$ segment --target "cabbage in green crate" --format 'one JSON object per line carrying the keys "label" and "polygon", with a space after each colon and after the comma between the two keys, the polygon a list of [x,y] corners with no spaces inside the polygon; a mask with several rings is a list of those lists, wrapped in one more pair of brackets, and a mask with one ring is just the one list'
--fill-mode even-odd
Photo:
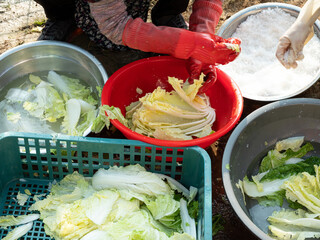
{"label": "cabbage in green crate", "polygon": [[184,188],[183,192],[189,197],[178,196],[175,189],[180,189],[180,185],[173,189],[160,175],[146,171],[141,165],[130,165],[125,167],[112,167],[107,170],[100,169],[90,178],[86,178],[76,172],[68,175],[58,183],[54,184],[49,195],[45,198],[34,203],[29,210],[40,212],[40,219],[44,222],[46,234],[58,240],[64,240],[110,239],[119,240],[124,239],[167,240],[195,240],[197,235],[195,219],[188,212],[197,205],[193,204],[194,193]]}

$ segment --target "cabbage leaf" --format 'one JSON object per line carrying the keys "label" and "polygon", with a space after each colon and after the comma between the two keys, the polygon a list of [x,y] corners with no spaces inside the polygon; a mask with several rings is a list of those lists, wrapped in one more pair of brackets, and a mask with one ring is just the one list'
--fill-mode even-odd
{"label": "cabbage leaf", "polygon": [[16,240],[23,236],[29,231],[31,230],[33,226],[33,222],[29,222],[29,223],[24,224],[17,227],[16,227],[6,235],[7,236],[1,239],[3,240]]}
{"label": "cabbage leaf", "polygon": [[276,167],[280,166],[285,164],[285,162],[292,158],[300,158],[306,155],[306,154],[314,149],[312,145],[309,142],[302,146],[304,139],[304,137],[293,137],[280,141],[278,141],[274,149],[269,151],[267,155],[263,158],[259,168],[259,172],[265,172]]}
{"label": "cabbage leaf", "polygon": [[159,194],[172,194],[172,190],[170,188],[161,178],[154,174],[145,170],[144,168],[139,165],[129,165],[125,167],[120,167],[114,166],[106,170],[101,168],[92,178],[92,185],[94,189],[99,190],[110,188],[124,189],[143,194],[150,196],[155,196]]}
{"label": "cabbage leaf", "polygon": [[142,134],[160,139],[175,140],[190,140],[192,137],[197,135],[202,136],[210,134],[212,132],[211,128],[216,116],[215,111],[210,105],[208,97],[205,95],[197,95],[199,89],[202,85],[203,81],[203,74],[199,80],[195,80],[193,85],[173,77],[169,77],[168,80],[174,90],[169,92],[159,87],[152,92],[147,94],[139,99],[139,103],[127,108],[126,117],[129,121],[132,130]]}
{"label": "cabbage leaf", "polygon": [[209,97],[204,94],[198,95],[199,88],[203,85],[203,73],[198,80],[194,80],[194,83],[192,84],[174,77],[168,77],[168,81],[174,89],[169,92],[159,86],[152,92],[145,95],[135,102],[126,107],[126,111],[125,118],[119,108],[105,105],[100,107],[99,116],[93,124],[92,130],[97,133],[102,130],[104,126],[110,128],[110,119],[116,119],[132,130],[140,134],[158,139],[175,140],[190,140],[194,137],[204,137],[213,133],[212,126],[216,118],[215,110],[210,105]]}
{"label": "cabbage leaf", "polygon": [[[53,184],[49,195],[42,200],[37,200],[28,210],[40,212],[40,219],[44,221],[46,233],[57,240],[85,239],[141,239],[178,240],[182,239],[189,240],[194,240],[197,238],[182,230],[182,217],[180,213],[182,211],[180,202],[175,199],[174,190],[156,174],[146,171],[146,169],[139,165],[130,165],[123,167],[112,166],[108,170],[100,169],[94,174],[92,178],[86,178],[76,172],[68,175],[59,182]],[[193,224],[194,219],[188,213],[188,206],[186,200],[184,200],[183,216],[189,216],[184,222]]]}
{"label": "cabbage leaf", "polygon": [[5,227],[20,225],[35,221],[35,220],[39,219],[40,215],[38,214],[29,214],[25,215],[21,215],[16,217],[12,215],[0,216],[0,228],[7,228]]}
{"label": "cabbage leaf", "polygon": [[314,166],[315,172],[316,172],[315,176],[308,173],[309,172],[304,172],[298,175],[293,177],[287,181],[283,184],[282,188],[286,190],[286,198],[294,202],[297,202],[305,207],[310,211],[314,213],[320,213],[320,191],[319,166]]}
{"label": "cabbage leaf", "polygon": [[36,87],[33,92],[35,96],[35,101],[25,101],[23,104],[24,109],[28,111],[31,115],[38,118],[42,120],[46,120],[50,122],[56,122],[57,120],[65,115],[65,104],[63,99],[60,95],[58,91],[50,84],[42,80]]}
{"label": "cabbage leaf", "polygon": [[283,210],[273,212],[271,216],[267,219],[270,224],[268,228],[269,228],[270,232],[273,237],[277,237],[279,239],[297,239],[302,240],[308,238],[315,238],[320,237],[320,226],[319,213],[317,214],[310,213],[302,209],[297,209],[299,210],[294,211],[287,209],[281,209]]}

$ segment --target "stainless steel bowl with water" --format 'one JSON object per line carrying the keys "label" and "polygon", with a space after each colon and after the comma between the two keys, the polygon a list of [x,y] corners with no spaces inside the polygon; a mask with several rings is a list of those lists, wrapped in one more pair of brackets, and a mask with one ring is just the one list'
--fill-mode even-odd
{"label": "stainless steel bowl with water", "polygon": [[18,46],[7,51],[0,55],[0,93],[4,90],[7,85],[16,79],[31,73],[43,72],[52,70],[54,71],[67,73],[74,77],[82,80],[94,91],[98,94],[96,87],[103,87],[108,78],[107,74],[101,63],[91,54],[85,50],[72,44],[55,41],[37,41],[35,42],[29,43]]}
{"label": "stainless steel bowl with water", "polygon": [[267,235],[268,227],[267,217],[271,215],[274,210],[279,210],[279,207],[261,207],[256,200],[246,198],[246,204],[240,190],[236,185],[238,181],[243,179],[245,175],[251,176],[257,173],[257,169],[262,158],[274,146],[277,141],[291,137],[300,136],[304,136],[306,141],[311,142],[315,150],[310,153],[313,156],[320,156],[320,100],[309,98],[295,98],[270,103],[254,111],[241,121],[232,133],[226,145],[223,156],[222,169],[223,183],[228,198],[234,210],[242,221],[259,239],[269,240],[273,239]]}
{"label": "stainless steel bowl with water", "polygon": [[[269,9],[278,8],[289,14],[294,17],[298,17],[301,8],[290,4],[271,2],[269,3],[264,3],[251,6],[240,11],[233,15],[223,23],[219,29],[216,34],[224,38],[228,38],[232,36],[241,23],[245,21],[248,17],[259,13],[264,10]],[[243,97],[248,99],[260,101],[273,101],[285,99],[296,96],[301,93],[302,93],[313,85],[320,77],[320,68],[315,74],[313,80],[311,82],[295,92],[289,94],[285,94],[277,96],[258,96],[260,97],[254,96],[246,96],[243,92]],[[318,19],[313,26],[314,32],[317,37],[320,38],[320,22]],[[236,82],[237,78],[233,77]]]}

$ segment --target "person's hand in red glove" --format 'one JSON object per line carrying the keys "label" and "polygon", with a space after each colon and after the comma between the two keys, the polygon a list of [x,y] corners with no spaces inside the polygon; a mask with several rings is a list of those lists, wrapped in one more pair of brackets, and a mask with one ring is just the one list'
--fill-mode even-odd
{"label": "person's hand in red glove", "polygon": [[135,19],[130,19],[126,25],[122,37],[122,44],[131,48],[141,50],[147,52],[152,52],[172,55],[177,58],[183,59],[187,59],[191,57],[208,64],[224,64],[232,59],[233,60],[239,53],[239,42],[233,42],[210,34],[193,32],[188,30],[162,26],[158,27],[150,23],[145,23],[140,17]]}
{"label": "person's hand in red glove", "polygon": [[[222,0],[196,0],[192,7],[192,13],[189,20],[189,30],[196,32],[209,33],[214,35],[217,24],[222,13]],[[221,49],[218,54],[221,58],[215,62],[211,64],[204,63],[198,59],[192,58],[188,59],[187,68],[190,75],[189,82],[192,83],[195,79],[199,79],[201,73],[205,74],[205,82],[199,90],[199,94],[203,93],[211,87],[215,83],[217,76],[216,72],[215,65],[220,64],[226,64],[234,60],[238,56],[239,52],[234,54],[226,55],[222,53],[229,50],[225,50],[226,46],[222,44]],[[215,42],[224,44],[222,43],[232,44],[232,39],[226,40],[218,36],[214,36]],[[237,40],[239,45],[240,41]]]}
{"label": "person's hand in red glove", "polygon": [[201,73],[203,73],[205,76],[204,80],[205,82],[198,92],[200,94],[205,93],[215,82],[217,78],[217,75],[215,66],[211,64],[204,64],[200,61],[194,58],[189,58],[187,64],[187,69],[190,75],[188,81],[192,84],[195,79],[199,79]]}
{"label": "person's hand in red glove", "polygon": [[[161,26],[158,27],[151,23],[146,23],[140,18],[133,19],[127,14],[125,5],[121,1],[113,0],[102,0],[96,3],[90,3],[90,10],[100,30],[99,31],[116,44],[120,44],[146,52],[151,52],[170,55],[182,59],[194,58],[200,61],[204,64],[223,64],[235,58],[239,53],[239,47],[238,42],[234,44],[228,40],[223,39],[208,33],[195,32],[183,29]],[[115,11],[107,15],[104,9],[112,9]]]}

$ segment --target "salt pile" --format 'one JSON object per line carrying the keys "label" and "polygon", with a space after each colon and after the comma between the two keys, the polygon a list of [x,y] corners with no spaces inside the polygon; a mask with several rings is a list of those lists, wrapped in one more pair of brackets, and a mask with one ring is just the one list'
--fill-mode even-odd
{"label": "salt pile", "polygon": [[237,60],[219,68],[225,72],[234,79],[239,86],[244,97],[257,100],[277,100],[300,92],[306,86],[311,86],[320,67],[320,41],[318,37],[314,36],[304,48],[303,52],[305,57],[302,61],[298,61],[298,68],[289,70],[283,67],[277,59],[275,55],[279,39],[292,24],[296,18],[278,8],[264,10],[257,14],[250,16],[243,22],[238,27],[232,37],[239,37],[242,41],[241,47],[242,51]]}

